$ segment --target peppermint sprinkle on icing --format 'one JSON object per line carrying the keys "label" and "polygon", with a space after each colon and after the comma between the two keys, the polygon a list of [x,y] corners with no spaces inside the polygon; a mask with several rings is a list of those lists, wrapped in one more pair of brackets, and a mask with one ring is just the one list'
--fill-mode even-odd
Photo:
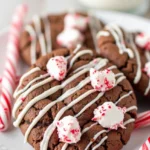
{"label": "peppermint sprinkle on icing", "polygon": [[57,43],[62,46],[68,47],[69,48],[76,47],[76,45],[81,44],[84,40],[84,38],[82,34],[76,29],[72,29],[68,28],[66,29],[60,33],[57,37]]}
{"label": "peppermint sprinkle on icing", "polygon": [[58,134],[60,141],[71,144],[73,143],[77,143],[80,140],[81,136],[81,132],[78,120],[75,117],[71,116],[67,116],[65,117],[61,120],[56,123],[57,128],[58,132]]}
{"label": "peppermint sprinkle on icing", "polygon": [[60,81],[64,79],[67,73],[67,59],[66,61],[65,57],[61,56],[57,56],[52,58],[48,61],[46,68],[47,66],[47,70],[48,72],[51,76],[52,77],[57,80]]}
{"label": "peppermint sprinkle on icing", "polygon": [[71,14],[67,14],[64,19],[65,28],[73,28],[77,29],[81,31],[83,31],[87,28],[88,22],[88,17],[85,17],[80,15],[76,13],[69,13]]}
{"label": "peppermint sprinkle on icing", "polygon": [[146,49],[146,50],[150,51],[150,36],[144,33],[141,33],[137,35],[135,40],[137,45],[142,48]]}
{"label": "peppermint sprinkle on icing", "polygon": [[126,113],[126,108],[117,107],[114,103],[110,102],[105,102],[105,103],[94,110],[94,118],[91,120],[96,121],[102,126],[102,127],[107,128],[111,130],[116,130],[120,127],[124,129],[125,128],[123,124],[124,117],[125,111]]}
{"label": "peppermint sprinkle on icing", "polygon": [[106,69],[102,71],[97,71],[96,69],[92,68],[90,70],[90,77],[91,83],[94,89],[96,89],[98,91],[103,91],[101,92],[107,91],[111,89],[115,86],[116,82],[115,75],[111,70],[107,69]]}

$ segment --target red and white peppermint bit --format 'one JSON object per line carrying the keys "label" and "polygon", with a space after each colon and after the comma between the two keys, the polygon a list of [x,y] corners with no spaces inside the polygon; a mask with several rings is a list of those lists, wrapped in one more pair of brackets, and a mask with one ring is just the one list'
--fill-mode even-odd
{"label": "red and white peppermint bit", "polygon": [[121,108],[116,106],[114,103],[110,102],[105,102],[105,103],[94,110],[94,118],[91,120],[96,121],[102,126],[102,127],[111,129],[112,130],[117,130],[119,127],[124,128],[125,128],[123,124],[124,117],[125,111],[126,113],[126,108]]}
{"label": "red and white peppermint bit", "polygon": [[83,35],[76,29],[68,29],[70,28],[66,29],[60,33],[57,37],[57,43],[62,46],[70,48],[74,48],[75,47],[79,44],[83,43],[84,39]]}
{"label": "red and white peppermint bit", "polygon": [[115,75],[111,70],[107,69],[106,69],[102,71],[98,71],[93,68],[91,68],[90,71],[90,75],[91,83],[94,89],[96,89],[98,91],[103,91],[103,92],[111,89],[115,86],[116,82]]}
{"label": "red and white peppermint bit", "polygon": [[16,8],[16,11],[12,19],[12,21],[9,34],[7,46],[7,59],[5,68],[4,72],[4,76],[2,78],[1,88],[0,107],[0,131],[4,131],[5,130],[9,127],[11,119],[12,100],[12,95],[15,89],[16,85],[17,76],[16,71],[17,73],[17,67],[19,55],[18,47],[19,43],[19,37],[21,29],[22,29],[24,17],[27,11],[27,6],[25,5],[21,5]]}
{"label": "red and white peppermint bit", "polygon": [[147,112],[144,112],[140,114],[138,114],[135,124],[135,129],[141,128],[145,127],[150,126],[150,111],[145,111]]}
{"label": "red and white peppermint bit", "polygon": [[71,144],[73,143],[77,143],[80,140],[81,136],[81,132],[78,120],[75,117],[71,116],[67,116],[62,119],[63,120],[58,121],[56,125],[57,125],[58,135],[60,139],[60,141]]}
{"label": "red and white peppermint bit", "polygon": [[136,44],[140,47],[146,49],[144,50],[149,50],[150,52],[150,36],[145,33],[139,33],[141,34],[137,35],[135,41],[136,39]]}
{"label": "red and white peppermint bit", "polygon": [[140,148],[139,150],[150,150],[150,136],[143,144]]}
{"label": "red and white peppermint bit", "polygon": [[61,56],[56,56],[52,58],[48,61],[47,66],[47,70],[50,75],[55,79],[59,81],[63,80],[65,77],[67,73],[67,59],[66,61],[65,57]]}
{"label": "red and white peppermint bit", "polygon": [[144,71],[146,72],[149,77],[150,77],[150,62],[147,62],[145,65]]}
{"label": "red and white peppermint bit", "polygon": [[64,19],[65,27],[66,28],[73,28],[77,29],[81,31],[84,31],[87,27],[89,18],[88,20],[88,17],[85,17],[80,15],[76,13],[69,13],[71,14],[67,14]]}

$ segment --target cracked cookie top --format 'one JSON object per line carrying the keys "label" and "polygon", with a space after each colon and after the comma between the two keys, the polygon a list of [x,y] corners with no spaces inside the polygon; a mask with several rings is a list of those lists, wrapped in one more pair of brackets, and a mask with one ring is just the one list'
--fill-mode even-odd
{"label": "cracked cookie top", "polygon": [[[122,71],[133,85],[137,91],[138,90],[141,94],[146,96],[150,96],[150,78],[144,69],[145,69],[145,65],[150,61],[150,51],[143,48],[150,48],[148,47],[149,43],[146,40],[148,39],[141,36],[145,35],[140,35],[127,32],[118,26],[114,24],[108,24],[106,27],[97,34],[97,38],[99,49],[100,55],[108,59],[116,65],[120,71]],[[142,41],[141,37],[144,39]]]}
{"label": "cracked cookie top", "polygon": [[[134,123],[137,112],[136,99],[131,86],[124,74],[119,71],[116,66],[112,64],[106,59],[100,57],[95,54],[94,51],[86,48],[79,48],[75,50],[65,48],[56,50],[42,57],[33,65],[29,71],[22,76],[18,87],[14,94],[16,100],[13,111],[13,115],[16,119],[14,123],[15,126],[20,128],[25,137],[25,141],[27,141],[33,146],[35,150],[94,150],[98,149],[105,150],[119,150],[127,143],[134,128]],[[106,69],[114,75],[115,81],[109,90],[98,91],[91,85],[90,72],[91,67],[97,71],[102,71]],[[55,79],[48,73],[46,65],[51,58],[56,58],[56,56],[63,56],[67,61],[67,73],[65,78],[60,81]],[[96,110],[100,107],[104,112],[103,104],[110,103],[110,107],[114,108],[107,114],[103,121],[97,121],[93,119],[96,112],[96,117],[100,117]],[[114,114],[111,125],[107,122],[105,123],[113,112],[115,114],[117,112],[121,113],[118,119]],[[69,123],[73,120],[77,123],[69,128],[65,123]],[[75,118],[68,120],[69,115]],[[63,123],[62,126],[58,127],[58,123]],[[121,108],[126,108],[123,112]],[[64,117],[67,117],[67,120],[65,121]],[[116,124],[121,123],[120,126]],[[76,136],[72,135],[76,134]]]}

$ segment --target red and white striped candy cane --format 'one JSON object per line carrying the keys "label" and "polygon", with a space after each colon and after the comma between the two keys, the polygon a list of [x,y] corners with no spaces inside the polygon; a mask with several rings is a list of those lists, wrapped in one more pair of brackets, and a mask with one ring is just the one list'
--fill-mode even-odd
{"label": "red and white striped candy cane", "polygon": [[140,148],[139,150],[150,150],[150,136],[143,144]]}
{"label": "red and white striped candy cane", "polygon": [[4,72],[2,79],[1,85],[1,89],[0,106],[0,131],[4,131],[5,130],[9,127],[11,119],[12,101],[13,97],[12,96],[16,86],[17,73],[16,75],[17,70],[17,66],[19,57],[19,53],[18,48],[20,31],[21,31],[23,24],[24,17],[27,11],[27,6],[23,4],[17,7],[14,15],[12,19],[12,23],[10,29],[7,46],[7,57],[6,64]]}
{"label": "red and white striped candy cane", "polygon": [[135,123],[135,129],[141,128],[144,127],[150,126],[150,111],[145,111],[147,112],[144,112],[140,114],[139,113]]}

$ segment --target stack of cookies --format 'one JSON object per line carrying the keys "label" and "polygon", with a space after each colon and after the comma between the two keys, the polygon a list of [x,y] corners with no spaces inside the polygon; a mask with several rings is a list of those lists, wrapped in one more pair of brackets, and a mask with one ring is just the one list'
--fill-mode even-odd
{"label": "stack of cookies", "polygon": [[14,125],[20,128],[25,137],[25,142],[29,142],[33,146],[35,150],[120,150],[128,141],[134,128],[134,124],[137,114],[137,107],[136,98],[132,86],[143,95],[150,96],[150,54],[148,50],[150,49],[149,41],[149,37],[142,33],[130,33],[124,30],[117,25],[113,24],[104,25],[104,23],[93,16],[88,14],[72,12],[58,15],[51,15],[44,17],[35,16],[30,24],[26,25],[20,39],[20,54],[25,62],[31,66],[28,72],[23,75],[14,94],[16,101],[13,109]]}

